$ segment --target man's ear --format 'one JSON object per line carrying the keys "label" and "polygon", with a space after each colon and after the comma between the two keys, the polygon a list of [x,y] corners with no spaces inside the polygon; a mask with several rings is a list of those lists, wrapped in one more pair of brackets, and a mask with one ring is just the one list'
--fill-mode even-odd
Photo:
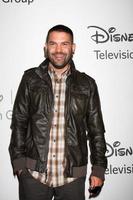
{"label": "man's ear", "polygon": [[44,57],[47,58],[47,46],[45,45],[43,49],[44,49]]}
{"label": "man's ear", "polygon": [[76,45],[74,42],[72,48],[72,53],[74,54],[75,53]]}

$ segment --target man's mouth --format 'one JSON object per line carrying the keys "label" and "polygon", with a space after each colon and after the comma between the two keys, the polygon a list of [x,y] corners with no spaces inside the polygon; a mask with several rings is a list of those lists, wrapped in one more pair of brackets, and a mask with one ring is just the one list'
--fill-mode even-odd
{"label": "man's mouth", "polygon": [[57,60],[61,60],[64,59],[65,55],[63,54],[55,54],[54,56]]}

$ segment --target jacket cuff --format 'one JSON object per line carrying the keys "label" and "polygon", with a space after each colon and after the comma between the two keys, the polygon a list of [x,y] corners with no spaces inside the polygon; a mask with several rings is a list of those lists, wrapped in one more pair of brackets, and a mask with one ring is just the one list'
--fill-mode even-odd
{"label": "jacket cuff", "polygon": [[103,180],[105,180],[105,171],[106,169],[100,166],[95,166],[95,164],[92,168],[91,176],[95,176]]}
{"label": "jacket cuff", "polygon": [[15,175],[18,170],[22,170],[25,169],[26,165],[26,159],[24,156],[23,158],[15,159],[12,163],[13,167],[13,171]]}

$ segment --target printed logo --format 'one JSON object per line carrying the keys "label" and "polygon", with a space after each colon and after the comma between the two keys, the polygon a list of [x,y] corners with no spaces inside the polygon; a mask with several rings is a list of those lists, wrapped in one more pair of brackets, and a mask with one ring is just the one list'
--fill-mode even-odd
{"label": "printed logo", "polygon": [[119,141],[115,141],[113,144],[113,145],[108,144],[107,142],[106,146],[107,144],[107,148],[106,157],[117,156],[115,157],[122,156],[129,156],[133,155],[133,150],[131,146],[127,147],[129,148],[123,147],[121,147],[121,143]]}
{"label": "printed logo", "polygon": [[[116,52],[116,47],[113,52],[113,49],[109,50],[109,46],[107,44],[109,41],[111,46],[111,44],[115,44],[115,47],[118,43],[121,44],[124,42],[128,42],[129,43],[133,42],[133,33],[129,33],[125,32],[121,34],[122,33],[119,33],[115,27],[111,27],[107,30],[98,26],[88,26],[87,28],[89,31],[89,39],[94,42],[93,43],[97,44],[95,46],[96,49],[93,49],[92,51],[97,61],[98,60],[120,60],[133,59],[133,50],[127,49],[123,50],[123,45],[121,50],[120,44],[119,46],[119,50],[117,45],[117,49],[118,49]],[[100,49],[96,47],[103,47],[103,43],[105,48],[107,49]],[[114,48],[114,45],[113,46]]]}
{"label": "printed logo", "polygon": [[100,27],[96,26],[89,26],[87,27],[90,31],[91,32],[92,32],[91,38],[96,44],[101,43],[105,43],[109,41],[112,42],[132,42],[133,40],[133,33],[125,33],[121,34],[116,32],[117,29],[115,27],[111,27],[107,30],[104,29]]}
{"label": "printed logo", "polygon": [[0,114],[0,120],[2,120],[6,118],[6,119],[11,120],[12,116],[12,109],[8,108],[10,109],[4,108],[4,106],[5,102],[7,104],[8,102],[11,106],[11,108],[14,100],[13,97],[13,92],[14,91],[10,90],[9,95],[7,98],[4,94],[0,94],[0,103],[1,105],[2,103],[3,107],[1,107]]}
{"label": "printed logo", "polygon": [[3,99],[3,95],[1,93],[0,95],[0,101],[1,103]]}
{"label": "printed logo", "polygon": [[125,158],[123,161],[122,159],[123,157],[126,158],[133,156],[133,148],[130,146],[126,147],[122,146],[120,141],[115,141],[112,145],[108,143],[105,145],[107,145],[107,149],[106,156],[108,159],[109,162],[109,158],[112,157],[117,158],[117,159],[121,158],[120,163],[118,165],[114,165],[113,163],[108,164],[108,168],[107,168],[105,173],[106,175],[113,174],[115,175],[120,174],[133,174],[133,166],[132,159],[126,159],[126,164],[125,162]]}
{"label": "printed logo", "polygon": [[21,3],[29,5],[35,1],[33,0],[2,0],[2,2],[7,4],[8,3],[9,4],[10,3],[14,4],[12,3],[18,3],[16,4]]}

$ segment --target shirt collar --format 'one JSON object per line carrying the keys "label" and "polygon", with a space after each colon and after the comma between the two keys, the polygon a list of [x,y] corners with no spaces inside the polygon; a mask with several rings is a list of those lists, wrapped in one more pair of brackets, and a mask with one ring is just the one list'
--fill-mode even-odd
{"label": "shirt collar", "polygon": [[[48,67],[48,72],[51,77],[53,76],[57,78],[55,79],[58,79],[58,77],[54,69],[50,64]],[[70,69],[70,65],[68,65],[67,69],[61,74],[61,78],[65,78],[69,76],[67,75],[70,75],[71,71]]]}

